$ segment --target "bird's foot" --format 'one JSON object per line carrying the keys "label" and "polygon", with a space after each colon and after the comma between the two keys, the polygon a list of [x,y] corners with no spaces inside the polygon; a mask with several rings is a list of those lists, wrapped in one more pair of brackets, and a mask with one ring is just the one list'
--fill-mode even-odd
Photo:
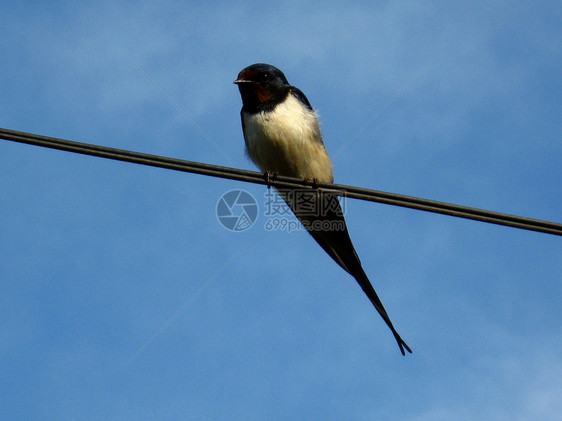
{"label": "bird's foot", "polygon": [[315,189],[318,189],[318,180],[315,178],[306,178],[305,177],[304,182],[307,186],[310,182],[311,186]]}
{"label": "bird's foot", "polygon": [[265,171],[263,175],[264,178],[266,182],[266,184],[269,190],[271,187],[271,181],[275,181],[278,175],[278,173],[276,172]]}
{"label": "bird's foot", "polygon": [[314,189],[318,189],[318,180],[315,178],[313,178],[312,181],[312,185]]}

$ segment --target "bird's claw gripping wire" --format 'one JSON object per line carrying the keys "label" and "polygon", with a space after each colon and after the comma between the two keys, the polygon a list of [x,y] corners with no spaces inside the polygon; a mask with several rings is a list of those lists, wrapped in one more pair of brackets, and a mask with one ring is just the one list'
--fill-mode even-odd
{"label": "bird's claw gripping wire", "polygon": [[271,187],[271,181],[275,181],[278,175],[278,173],[276,172],[265,171],[263,175],[264,178],[266,182],[266,184],[269,190]]}
{"label": "bird's claw gripping wire", "polygon": [[312,188],[317,189],[318,189],[318,180],[315,178],[304,178],[303,180],[303,184],[308,186],[309,184]]}
{"label": "bird's claw gripping wire", "polygon": [[315,178],[314,178],[311,180],[312,186],[314,189],[318,189],[318,180]]}

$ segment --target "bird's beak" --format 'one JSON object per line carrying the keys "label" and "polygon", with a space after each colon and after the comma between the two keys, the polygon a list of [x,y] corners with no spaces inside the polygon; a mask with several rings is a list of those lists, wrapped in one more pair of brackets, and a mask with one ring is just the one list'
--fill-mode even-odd
{"label": "bird's beak", "polygon": [[238,79],[233,82],[235,84],[247,83],[251,83],[251,81],[249,80],[242,79]]}

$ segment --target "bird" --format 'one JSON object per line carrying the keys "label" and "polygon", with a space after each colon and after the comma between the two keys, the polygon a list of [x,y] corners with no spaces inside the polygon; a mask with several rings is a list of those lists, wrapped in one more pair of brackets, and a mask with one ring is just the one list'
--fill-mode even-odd
{"label": "bird", "polygon": [[[332,163],[323,143],[318,116],[303,92],[290,84],[282,71],[272,65],[264,63],[257,63],[244,68],[238,75],[234,82],[238,87],[242,99],[241,120],[247,155],[264,174],[269,183],[271,178],[279,175],[299,178],[317,183],[333,183],[334,179]],[[392,332],[402,355],[413,352],[400,336],[393,325],[388,314],[365,272],[349,235],[339,200],[335,194],[317,189],[284,189],[278,188],[277,191],[310,234],[333,260],[354,278]]]}

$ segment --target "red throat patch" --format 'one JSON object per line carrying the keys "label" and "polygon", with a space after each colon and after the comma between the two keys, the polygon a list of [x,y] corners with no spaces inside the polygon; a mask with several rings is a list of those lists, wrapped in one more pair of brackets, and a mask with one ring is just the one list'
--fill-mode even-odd
{"label": "red throat patch", "polygon": [[257,98],[260,103],[268,101],[272,99],[272,97],[270,93],[262,86],[256,83],[257,84],[253,84],[253,87],[256,94]]}
{"label": "red throat patch", "polygon": [[243,83],[245,89],[253,92],[259,103],[266,102],[272,99],[272,97],[268,90],[264,87],[258,82],[253,80],[255,76],[259,74],[259,72],[255,70],[249,70],[245,69],[240,72],[237,79],[240,80],[252,81]]}

